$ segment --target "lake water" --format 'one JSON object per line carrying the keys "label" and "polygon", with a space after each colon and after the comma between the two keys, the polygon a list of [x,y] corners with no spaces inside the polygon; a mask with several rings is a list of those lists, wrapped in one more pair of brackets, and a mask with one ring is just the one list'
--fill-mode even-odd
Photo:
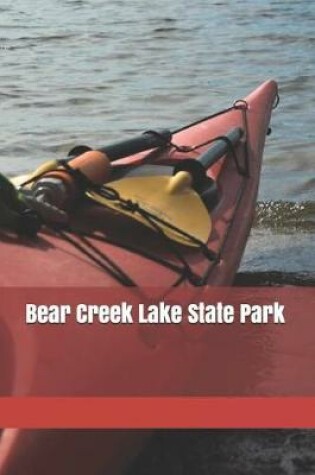
{"label": "lake water", "polygon": [[[266,144],[257,219],[250,238],[238,278],[247,283],[260,281],[305,284],[314,283],[315,255],[314,235],[315,223],[315,143],[314,124],[315,90],[315,2],[307,0],[245,0],[233,1],[197,0],[193,2],[185,0],[162,0],[154,3],[143,0],[54,0],[2,0],[0,8],[0,105],[0,170],[8,175],[25,172],[47,159],[61,157],[75,144],[84,143],[97,147],[122,137],[158,126],[174,128],[229,105],[268,78],[275,78],[279,84],[281,102],[272,119],[273,132]],[[275,473],[279,474],[314,473],[314,461],[309,452],[314,439],[300,432],[300,439],[290,436],[290,444],[302,440],[294,446],[303,468],[288,462],[273,468],[275,454],[263,461],[265,470],[239,468],[238,474]],[[244,436],[244,456],[250,465],[253,453],[267,445],[263,436],[251,438]],[[216,466],[215,457],[212,461],[217,475],[235,473],[233,469]],[[277,439],[280,447],[288,447],[288,437],[280,433]],[[273,440],[271,434],[267,434],[267,440]],[[232,436],[226,435],[227,444]]]}
{"label": "lake water", "polygon": [[[0,121],[0,164],[2,173],[23,173],[49,158],[63,157],[74,144],[85,143],[96,147],[141,131],[158,126],[174,128],[229,105],[268,78],[275,78],[279,84],[281,102],[272,119],[273,133],[266,145],[260,192],[264,213],[260,210],[259,226],[254,228],[241,268],[246,273],[276,271],[286,275],[299,273],[314,280],[315,175],[314,170],[315,140],[314,128],[315,82],[314,36],[315,4],[306,0],[294,1],[241,0],[237,2],[228,1],[198,0],[194,2],[161,0],[154,4],[143,1],[58,0],[54,2],[35,0],[2,0],[0,10],[0,56],[1,62],[0,85],[1,114]],[[295,227],[290,213],[284,213],[290,206],[294,207]],[[285,201],[286,205],[269,206],[269,201]]]}

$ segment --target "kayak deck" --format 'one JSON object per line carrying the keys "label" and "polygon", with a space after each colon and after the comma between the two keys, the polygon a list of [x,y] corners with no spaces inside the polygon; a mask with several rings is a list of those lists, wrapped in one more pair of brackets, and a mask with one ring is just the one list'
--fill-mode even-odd
{"label": "kayak deck", "polygon": [[[225,134],[231,127],[242,127],[246,135],[235,148],[239,166],[248,173],[241,173],[230,153],[208,170],[208,176],[217,181],[219,201],[209,212],[212,222],[212,231],[206,246],[207,251],[184,246],[176,246],[176,254],[156,233],[138,223],[115,214],[98,205],[88,202],[78,208],[72,217],[72,228],[85,234],[84,238],[76,233],[57,234],[46,230],[40,233],[37,239],[23,239],[4,232],[0,234],[0,251],[2,267],[0,287],[27,287],[29,293],[40,287],[41,299],[49,291],[41,287],[66,287],[75,298],[81,299],[81,288],[122,286],[129,279],[138,286],[152,285],[167,288],[176,285],[204,284],[209,285],[231,285],[240,261],[252,223],[257,194],[263,150],[273,105],[277,95],[277,84],[273,81],[267,81],[243,100],[223,113],[190,125],[174,134],[172,141],[178,146],[193,146],[210,141]],[[230,361],[225,353],[221,359],[227,367],[227,379],[221,379],[221,373],[216,371],[214,376],[218,378],[216,388],[209,373],[209,365],[215,356],[216,347],[210,337],[198,338],[199,327],[187,340],[184,332],[174,333],[172,328],[164,328],[162,333],[137,332],[136,328],[128,334],[123,330],[100,332],[92,325],[82,331],[80,325],[52,326],[48,332],[43,328],[27,326],[18,319],[15,307],[20,302],[12,300],[11,311],[0,315],[1,361],[6,362],[1,371],[0,391],[2,395],[33,396],[87,396],[117,395],[126,385],[133,384],[140,394],[162,394],[170,390],[175,394],[195,394],[197,376],[200,392],[227,394],[231,384],[231,362],[236,364],[234,375],[238,374],[238,362],[243,368],[244,340],[239,338],[240,352],[232,344],[233,354]],[[131,458],[137,453],[148,433],[131,431],[70,431],[3,429],[0,440],[0,475],[39,475],[98,474],[103,468],[109,475],[121,474]],[[122,160],[120,164],[165,163],[185,160],[187,154],[174,148],[139,154]],[[189,156],[196,159],[207,145],[194,150]],[[250,344],[258,344],[262,339],[249,337]],[[225,351],[226,343],[225,337],[218,347]],[[230,343],[235,342],[235,334],[230,335]],[[253,377],[263,373],[259,367]],[[109,291],[109,300],[116,293]],[[191,272],[200,282],[193,281]],[[139,289],[128,289],[134,293]],[[262,354],[259,346],[257,354]]]}
{"label": "kayak deck", "polygon": [[[272,109],[277,93],[276,82],[269,81],[258,88],[243,101],[239,101],[223,113],[203,120],[179,131],[174,135],[172,141],[177,146],[166,150],[157,150],[152,153],[141,153],[122,160],[118,164],[137,165],[147,163],[163,164],[176,163],[188,158],[197,158],[207,148],[206,144],[220,136],[224,136],[231,127],[242,127],[246,136],[234,148],[235,157],[230,152],[208,170],[208,176],[216,181],[219,192],[218,204],[209,212],[213,229],[205,249],[192,249],[187,246],[176,245],[176,250],[157,234],[131,219],[120,216],[99,205],[87,203],[78,208],[72,218],[72,228],[87,235],[84,239],[77,235],[62,235],[44,231],[40,233],[37,240],[28,240],[5,235],[1,235],[1,256],[5,271],[0,279],[1,286],[83,286],[144,285],[152,281],[151,276],[155,274],[157,283],[170,287],[180,283],[200,285],[226,285],[231,283],[240,262],[252,223],[258,187],[262,155]],[[193,147],[204,144],[188,154],[181,151],[181,147]]]}

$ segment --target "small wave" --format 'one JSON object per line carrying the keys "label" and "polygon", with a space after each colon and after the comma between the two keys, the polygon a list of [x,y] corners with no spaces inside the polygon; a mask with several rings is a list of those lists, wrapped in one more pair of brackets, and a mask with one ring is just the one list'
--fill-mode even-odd
{"label": "small wave", "polygon": [[176,18],[168,17],[164,17],[166,18],[161,18],[163,19],[159,20],[167,23],[176,22],[177,20]]}
{"label": "small wave", "polygon": [[171,32],[180,31],[180,28],[169,26],[171,27],[159,27],[154,29],[154,33],[167,33]]}
{"label": "small wave", "polygon": [[28,41],[43,42],[56,41],[60,41],[67,40],[76,36],[77,35],[71,34],[66,33],[64,34],[44,35],[38,36],[25,36],[16,38],[15,41]]}
{"label": "small wave", "polygon": [[295,202],[279,201],[270,201],[266,202],[258,202],[256,209],[256,215],[254,225],[256,227],[266,227],[275,229],[284,228],[291,228],[309,231],[310,230],[315,229],[315,202],[309,201],[299,203]]}
{"label": "small wave", "polygon": [[281,94],[300,91],[306,89],[304,88],[313,82],[313,75],[308,75],[302,74],[288,80],[282,82],[281,86],[280,91]]}
{"label": "small wave", "polygon": [[18,98],[19,96],[19,94],[14,93],[10,93],[0,92],[0,97],[3,98],[9,99],[14,98]]}
{"label": "small wave", "polygon": [[309,191],[315,190],[315,178],[310,178],[303,183],[296,186],[294,191],[297,193],[301,193]]}

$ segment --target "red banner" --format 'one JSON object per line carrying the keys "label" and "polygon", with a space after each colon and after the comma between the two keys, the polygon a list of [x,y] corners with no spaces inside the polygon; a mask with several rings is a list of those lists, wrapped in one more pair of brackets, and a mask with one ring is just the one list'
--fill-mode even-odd
{"label": "red banner", "polygon": [[187,397],[105,398],[14,398],[2,398],[0,405],[0,416],[1,424],[8,427],[47,428],[109,428],[113,429],[156,428],[300,428],[315,428],[315,398],[273,397],[269,398],[253,397],[215,397],[209,398]]}
{"label": "red banner", "polygon": [[6,289],[0,308],[0,425],[14,427],[280,427],[315,426],[314,418],[315,382],[314,374],[315,346],[313,341],[315,293],[313,288],[288,288],[190,288],[182,290],[144,289],[55,289]]}

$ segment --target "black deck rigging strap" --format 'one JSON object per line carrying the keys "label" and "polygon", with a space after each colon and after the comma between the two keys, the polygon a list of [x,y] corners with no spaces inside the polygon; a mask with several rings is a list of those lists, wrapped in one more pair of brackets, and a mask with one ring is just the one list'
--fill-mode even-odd
{"label": "black deck rigging strap", "polygon": [[83,234],[80,234],[70,229],[67,231],[58,229],[54,229],[54,232],[74,247],[102,269],[103,270],[117,280],[124,286],[136,286],[135,282],[114,262],[89,241]]}
{"label": "black deck rigging strap", "polygon": [[164,232],[161,225],[166,227],[187,238],[197,245],[203,254],[208,260],[213,261],[218,260],[218,256],[213,252],[201,241],[200,241],[193,236],[183,231],[179,228],[165,221],[159,217],[141,207],[138,203],[133,202],[130,200],[126,200],[120,197],[116,190],[106,186],[104,186],[99,189],[99,194],[109,200],[117,201],[123,209],[130,211],[132,213],[137,213],[148,222],[148,223],[159,235],[162,239],[170,253],[173,254],[182,265],[181,274],[184,274],[188,281],[196,285],[200,285],[200,277],[195,274],[185,258],[179,247]]}

